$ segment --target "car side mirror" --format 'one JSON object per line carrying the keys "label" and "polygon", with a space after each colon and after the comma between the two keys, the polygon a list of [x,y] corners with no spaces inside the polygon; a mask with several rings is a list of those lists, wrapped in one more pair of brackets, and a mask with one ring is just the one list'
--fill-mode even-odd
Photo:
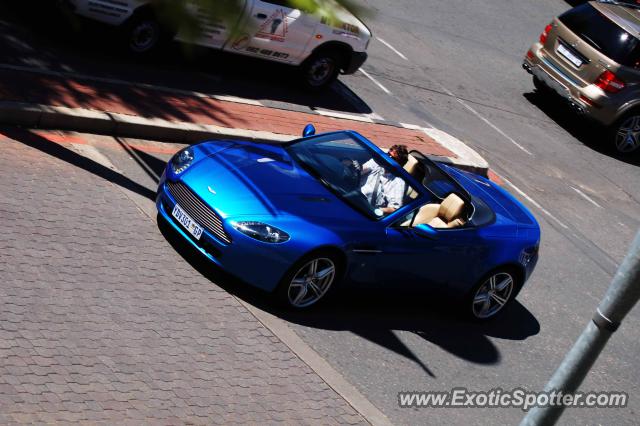
{"label": "car side mirror", "polygon": [[426,224],[420,224],[413,227],[414,232],[418,235],[418,236],[430,239],[437,239],[438,237],[438,231],[432,227]]}
{"label": "car side mirror", "polygon": [[311,124],[307,124],[304,129],[302,134],[304,138],[305,137],[315,135],[316,131],[315,127]]}

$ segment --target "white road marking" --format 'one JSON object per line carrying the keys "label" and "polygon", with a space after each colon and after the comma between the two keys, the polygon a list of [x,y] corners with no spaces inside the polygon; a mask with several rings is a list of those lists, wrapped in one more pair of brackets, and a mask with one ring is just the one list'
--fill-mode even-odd
{"label": "white road marking", "polygon": [[529,155],[533,155],[532,153],[505,133],[498,127],[483,116],[477,111],[465,102],[459,98],[445,87],[441,85],[444,91],[450,96],[456,99],[457,102],[459,103],[492,128],[516,146],[521,150]]}
{"label": "white road marking", "polygon": [[517,187],[507,179],[502,176],[498,176],[511,187],[519,194],[537,208],[552,219],[562,227],[565,229],[568,229],[568,226],[563,223],[552,214],[533,199]]}
{"label": "white road marking", "polygon": [[380,38],[376,37],[376,39],[386,46],[403,59],[407,61],[408,61],[408,58],[403,54],[395,48],[390,44],[384,40]]}
{"label": "white road marking", "polygon": [[385,87],[375,79],[368,73],[362,68],[359,68],[360,73],[361,72],[375,84],[382,90],[386,93],[386,94],[391,95],[391,92]]}
{"label": "white road marking", "polygon": [[371,118],[372,120],[376,120],[383,121],[384,119],[383,117],[378,114],[374,112],[367,114],[363,114],[367,117]]}
{"label": "white road marking", "polygon": [[404,123],[398,123],[404,128],[414,130],[424,130],[424,127],[422,126],[412,124]]}
{"label": "white road marking", "polygon": [[233,96],[225,95],[217,95],[207,94],[196,92],[192,92],[195,96],[202,97],[206,97],[218,100],[230,102],[246,104],[258,106],[264,106],[260,101]]}
{"label": "white road marking", "polygon": [[570,186],[576,192],[585,199],[594,205],[599,208],[604,208],[600,205],[594,200],[583,192],[577,188]]}
{"label": "white road marking", "polygon": [[352,120],[366,122],[373,123],[373,119],[367,115],[363,114],[362,115],[345,113],[333,111],[318,109],[313,108],[318,114],[331,117]]}
{"label": "white road marking", "polygon": [[241,98],[233,96],[207,94],[199,92],[177,89],[145,83],[112,78],[98,77],[80,73],[61,71],[55,71],[43,68],[37,68],[6,64],[0,64],[0,69],[28,72],[60,77],[71,78],[77,78],[83,80],[110,84],[131,86],[160,91],[168,93],[187,95],[203,98],[209,98],[218,100],[260,106],[264,106],[261,102],[251,99]]}

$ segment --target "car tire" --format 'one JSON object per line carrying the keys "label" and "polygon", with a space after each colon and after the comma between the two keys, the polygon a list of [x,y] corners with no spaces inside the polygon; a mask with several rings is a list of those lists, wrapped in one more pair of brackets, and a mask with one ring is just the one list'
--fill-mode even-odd
{"label": "car tire", "polygon": [[122,40],[128,52],[135,55],[142,56],[151,54],[158,50],[158,47],[170,39],[169,35],[163,28],[152,12],[144,12],[134,15],[124,26],[122,36]]}
{"label": "car tire", "polygon": [[499,317],[512,302],[518,294],[522,284],[517,273],[512,268],[499,268],[485,275],[471,290],[464,299],[463,307],[465,316],[475,321],[481,322],[491,320]]}
{"label": "car tire", "polygon": [[313,90],[318,90],[323,88],[335,81],[339,73],[342,66],[342,58],[338,53],[329,50],[326,50],[315,53],[304,62],[301,68],[302,74],[302,81],[306,88]]}
{"label": "car tire", "polygon": [[305,256],[295,263],[284,276],[276,289],[275,296],[278,304],[286,308],[299,310],[310,308],[325,300],[334,289],[340,280],[343,268],[342,264],[336,255],[328,251],[316,251]]}
{"label": "car tire", "polygon": [[611,145],[617,154],[626,156],[631,155],[636,153],[640,153],[640,110],[635,110],[625,114],[609,127],[607,140],[611,141]]}

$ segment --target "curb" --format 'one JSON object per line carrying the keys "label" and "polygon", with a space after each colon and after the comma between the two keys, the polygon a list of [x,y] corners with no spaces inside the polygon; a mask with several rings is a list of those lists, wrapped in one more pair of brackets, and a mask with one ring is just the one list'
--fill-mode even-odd
{"label": "curb", "polygon": [[[78,108],[71,108],[18,102],[0,101],[0,123],[36,128],[65,130],[124,137],[184,143],[193,143],[209,138],[239,139],[275,143],[285,142],[301,136],[281,134],[265,131],[258,131],[182,122],[175,122],[154,118],[150,118]],[[432,160],[445,163],[487,177],[489,168],[488,163],[478,153],[456,138],[438,129],[415,126],[400,123],[380,122],[379,124],[422,131],[448,150],[454,153],[458,157],[429,156]],[[380,120],[370,120],[375,123]]]}
{"label": "curb", "polygon": [[246,308],[263,326],[271,331],[276,336],[307,365],[330,387],[350,405],[368,422],[373,426],[392,426],[393,424],[387,416],[372,403],[338,372],[332,366],[304,341],[288,326],[286,322],[275,316],[254,306],[238,297],[234,296],[238,302]]}

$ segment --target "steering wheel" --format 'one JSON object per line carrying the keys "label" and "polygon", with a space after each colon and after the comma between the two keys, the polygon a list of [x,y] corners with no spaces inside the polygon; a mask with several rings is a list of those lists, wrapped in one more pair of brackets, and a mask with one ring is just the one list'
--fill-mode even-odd
{"label": "steering wheel", "polygon": [[361,167],[359,163],[355,160],[348,158],[342,158],[341,161],[343,166],[342,175],[342,179],[345,185],[348,190],[354,190],[360,187],[361,175]]}

